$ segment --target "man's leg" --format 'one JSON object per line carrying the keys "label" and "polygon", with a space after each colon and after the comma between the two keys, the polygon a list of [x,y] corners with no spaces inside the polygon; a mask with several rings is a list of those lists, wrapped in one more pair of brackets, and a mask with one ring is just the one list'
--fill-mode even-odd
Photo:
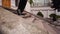
{"label": "man's leg", "polygon": [[18,1],[19,0],[15,0],[15,5],[18,6],[18,3],[17,5]]}
{"label": "man's leg", "polygon": [[24,10],[17,9],[18,16],[19,15],[26,15],[24,14],[23,13]]}
{"label": "man's leg", "polygon": [[[17,12],[18,12],[18,15],[23,14],[21,13],[23,12],[27,2],[27,0],[20,0]],[[21,14],[19,14],[19,13],[20,13]]]}
{"label": "man's leg", "polygon": [[17,14],[20,15],[21,15],[21,13],[20,9],[17,9]]}

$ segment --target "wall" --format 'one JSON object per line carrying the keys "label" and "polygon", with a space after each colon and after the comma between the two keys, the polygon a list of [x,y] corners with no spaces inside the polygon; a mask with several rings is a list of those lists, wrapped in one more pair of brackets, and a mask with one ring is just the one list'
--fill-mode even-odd
{"label": "wall", "polygon": [[[43,13],[42,14],[44,15],[44,18],[50,18],[49,15],[55,12],[54,11],[54,10],[49,7],[34,7],[30,9],[32,10],[31,13],[32,13],[36,15],[37,15],[37,14],[39,11]],[[60,12],[56,12],[57,15],[60,15]]]}
{"label": "wall", "polygon": [[0,6],[2,6],[2,0],[0,0]]}
{"label": "wall", "polygon": [[11,0],[11,8],[14,8],[15,6],[15,0]]}
{"label": "wall", "polygon": [[38,6],[48,6],[48,3],[50,3],[50,0],[33,0],[34,4],[38,4]]}

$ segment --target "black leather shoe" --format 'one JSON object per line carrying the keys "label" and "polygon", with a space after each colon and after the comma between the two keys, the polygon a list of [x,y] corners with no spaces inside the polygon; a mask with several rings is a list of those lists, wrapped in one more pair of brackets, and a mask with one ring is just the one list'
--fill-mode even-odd
{"label": "black leather shoe", "polygon": [[26,15],[22,13],[22,14],[19,15]]}

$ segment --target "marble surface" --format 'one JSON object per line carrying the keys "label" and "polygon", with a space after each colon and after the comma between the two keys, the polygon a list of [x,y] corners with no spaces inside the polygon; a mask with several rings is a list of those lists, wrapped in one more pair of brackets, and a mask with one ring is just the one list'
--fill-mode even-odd
{"label": "marble surface", "polygon": [[23,18],[12,13],[2,8],[0,8],[0,31],[4,32],[2,33],[5,34],[47,34],[47,32],[42,29],[39,28],[35,25],[33,23],[29,24],[31,22],[28,23],[26,20],[25,22]]}
{"label": "marble surface", "polygon": [[0,33],[7,34],[57,34],[53,28],[49,26],[46,22],[40,19],[38,19],[33,22],[31,21],[35,20],[33,19],[37,17],[24,18],[22,18],[22,17],[12,13],[12,12],[9,11],[2,8],[0,8]]}

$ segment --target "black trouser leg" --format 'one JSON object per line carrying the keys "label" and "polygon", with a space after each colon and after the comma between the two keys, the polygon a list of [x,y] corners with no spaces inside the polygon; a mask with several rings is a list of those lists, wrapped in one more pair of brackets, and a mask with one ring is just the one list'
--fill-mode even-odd
{"label": "black trouser leg", "polygon": [[17,9],[17,14],[20,15],[21,15],[21,13],[20,9]]}
{"label": "black trouser leg", "polygon": [[18,1],[19,0],[15,0],[15,6],[18,6],[18,3],[17,5]]}
{"label": "black trouser leg", "polygon": [[17,9],[17,11],[18,15],[22,15],[22,14],[24,10]]}
{"label": "black trouser leg", "polygon": [[[19,16],[21,13],[22,15],[23,10],[24,11],[27,1],[28,0],[20,0],[17,12]],[[20,9],[20,10],[19,11],[19,9]]]}

